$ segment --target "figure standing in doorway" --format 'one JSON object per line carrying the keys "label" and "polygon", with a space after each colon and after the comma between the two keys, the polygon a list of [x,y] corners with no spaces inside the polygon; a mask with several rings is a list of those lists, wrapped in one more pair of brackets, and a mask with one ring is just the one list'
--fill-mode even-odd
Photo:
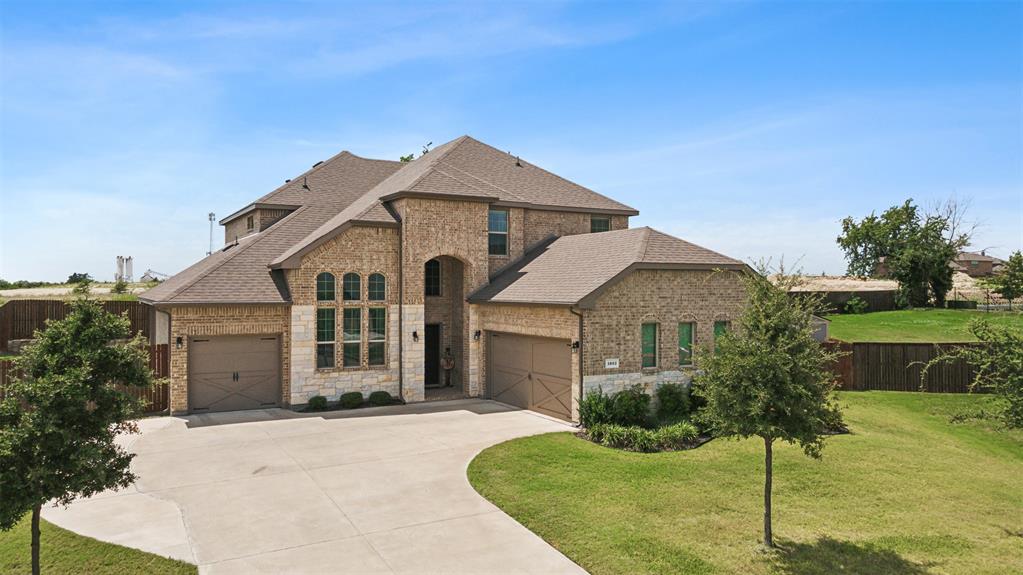
{"label": "figure standing in doorway", "polygon": [[445,387],[452,387],[451,376],[452,370],[454,369],[455,363],[450,347],[447,347],[444,354],[441,359],[441,366],[445,374]]}

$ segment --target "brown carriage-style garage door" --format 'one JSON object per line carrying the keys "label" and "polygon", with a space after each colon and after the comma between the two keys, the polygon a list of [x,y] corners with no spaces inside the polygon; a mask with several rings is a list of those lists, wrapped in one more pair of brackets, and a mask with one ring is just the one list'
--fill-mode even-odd
{"label": "brown carriage-style garage door", "polygon": [[209,412],[265,408],[278,405],[281,397],[280,336],[276,335],[196,337],[190,340],[188,385],[189,391],[189,406],[192,411]]}
{"label": "brown carriage-style garage door", "polygon": [[488,387],[491,399],[565,419],[571,419],[571,349],[569,341],[507,334],[491,333],[489,337],[489,350]]}

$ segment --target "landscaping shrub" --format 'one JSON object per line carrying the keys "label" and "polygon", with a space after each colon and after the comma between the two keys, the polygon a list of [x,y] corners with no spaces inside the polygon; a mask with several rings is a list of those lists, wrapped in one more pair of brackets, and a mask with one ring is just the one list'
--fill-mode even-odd
{"label": "landscaping shrub", "polygon": [[589,428],[596,425],[609,423],[613,423],[613,412],[614,402],[612,397],[604,394],[600,387],[595,392],[591,392],[585,395],[579,406],[580,422],[584,428]]}
{"label": "landscaping shrub", "polygon": [[844,309],[845,313],[854,314],[861,314],[867,312],[869,307],[867,302],[858,296],[852,296],[845,304]]}
{"label": "landscaping shrub", "polygon": [[361,392],[349,392],[341,395],[339,399],[339,405],[343,408],[347,409],[358,408],[363,404],[364,399]]}
{"label": "landscaping shrub", "polygon": [[368,398],[368,403],[373,406],[382,406],[391,405],[396,402],[389,392],[385,391],[375,391],[370,394]]}
{"label": "landscaping shrub", "polygon": [[654,429],[649,429],[637,426],[625,426],[613,424],[599,424],[587,429],[587,436],[596,443],[609,447],[633,451],[650,452],[685,449],[693,446],[700,435],[695,426],[687,422],[681,422]]}
{"label": "landscaping shrub", "polygon": [[310,398],[307,405],[307,410],[312,411],[324,411],[327,407],[327,398],[321,395],[317,395]]}
{"label": "landscaping shrub", "polygon": [[650,422],[650,405],[651,397],[643,391],[642,386],[636,385],[613,394],[613,411],[612,422],[623,426],[648,426]]}
{"label": "landscaping shrub", "polygon": [[123,279],[117,281],[111,289],[112,293],[118,294],[122,294],[127,293],[128,289],[128,284]]}
{"label": "landscaping shrub", "polygon": [[689,387],[685,385],[677,383],[664,383],[656,390],[656,394],[658,402],[657,411],[658,418],[662,421],[679,421],[689,416],[691,411],[690,392]]}

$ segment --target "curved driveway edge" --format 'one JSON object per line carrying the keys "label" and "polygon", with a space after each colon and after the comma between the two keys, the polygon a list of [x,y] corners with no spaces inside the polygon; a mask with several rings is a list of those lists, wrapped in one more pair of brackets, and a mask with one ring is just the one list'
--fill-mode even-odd
{"label": "curved driveway edge", "polygon": [[43,516],[53,523],[85,535],[198,564],[203,573],[585,573],[577,565],[475,492],[465,475],[469,462],[484,448],[516,437],[572,429],[569,425],[538,414],[483,400],[463,400],[317,414],[300,414],[280,409],[143,420],[142,433],[128,447],[138,454],[132,466],[140,480],[128,491],[104,494],[76,502],[66,509],[48,508]]}

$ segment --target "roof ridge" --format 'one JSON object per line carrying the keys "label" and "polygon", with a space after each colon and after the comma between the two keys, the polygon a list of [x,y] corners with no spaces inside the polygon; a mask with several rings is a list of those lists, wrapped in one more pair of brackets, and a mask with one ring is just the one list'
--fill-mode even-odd
{"label": "roof ridge", "polygon": [[[249,236],[236,240],[238,249],[231,252],[220,261],[215,264],[178,288],[174,290],[166,297],[164,301],[168,301],[176,297],[199,282],[206,277],[232,260],[247,249],[270,236],[271,232],[276,231],[283,222],[290,219],[292,215],[305,211],[309,206],[302,206],[276,222],[267,228],[267,229],[252,235],[258,236],[241,246],[240,241],[245,239]],[[219,252],[225,251],[223,247]]]}
{"label": "roof ridge", "polygon": [[649,247],[650,234],[653,229],[648,226],[644,226],[641,228],[643,231],[643,236],[641,241],[639,244],[639,250],[638,257],[636,261],[640,262],[645,261],[647,252]]}
{"label": "roof ridge", "polygon": [[[422,174],[410,182],[405,188],[411,189],[426,177],[432,169],[454,150],[463,144],[470,136],[464,135],[456,139],[445,143],[437,148],[443,148],[444,146],[451,145],[451,147],[446,149],[438,155],[431,157],[429,152],[421,155],[419,159],[414,161],[423,161],[424,158],[428,158],[427,166]],[[414,162],[410,162],[404,167],[396,171],[392,176],[401,172],[402,170],[412,166]],[[390,176],[367,192],[367,195],[388,180]],[[398,190],[402,192],[408,190]]]}

